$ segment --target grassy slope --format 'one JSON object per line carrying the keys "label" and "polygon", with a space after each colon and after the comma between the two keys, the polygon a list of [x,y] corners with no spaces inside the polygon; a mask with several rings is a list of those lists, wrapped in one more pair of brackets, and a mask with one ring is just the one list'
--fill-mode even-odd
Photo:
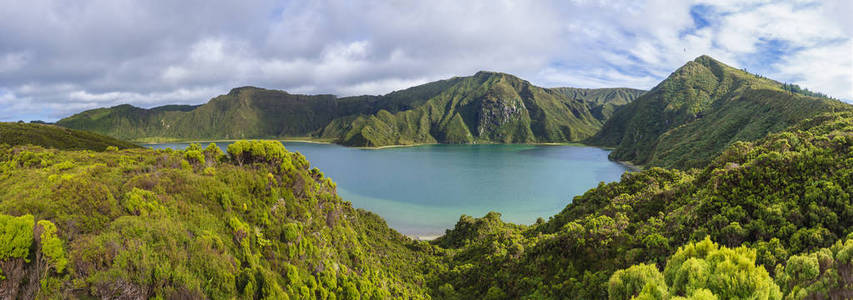
{"label": "grassy slope", "polygon": [[57,126],[44,124],[22,123],[6,123],[0,123],[0,144],[6,144],[11,146],[22,145],[35,145],[49,148],[53,148],[67,150],[84,150],[103,151],[108,147],[113,146],[120,149],[135,148],[140,147],[134,144],[109,137],[85,131],[69,129]]}
{"label": "grassy slope", "polygon": [[617,148],[611,154],[612,159],[632,162],[633,164],[682,168],[702,167],[726,147],[736,141],[750,141],[784,129],[801,120],[823,112],[847,110],[850,106],[834,100],[804,96],[782,90],[780,83],[753,75],[727,66],[707,56],[702,56],[680,68],[653,89],[618,111],[608,120],[598,134],[587,141],[592,144]]}

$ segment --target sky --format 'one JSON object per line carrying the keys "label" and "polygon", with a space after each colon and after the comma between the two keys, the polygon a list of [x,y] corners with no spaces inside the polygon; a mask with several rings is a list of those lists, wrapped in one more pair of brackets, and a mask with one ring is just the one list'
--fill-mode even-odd
{"label": "sky", "polygon": [[0,113],[0,121],[35,120],[54,121],[84,110],[126,104],[148,108],[168,104],[200,104],[235,87],[248,85],[297,93],[349,95],[383,94],[427,82],[489,70],[511,73],[542,87],[626,87],[650,89],[686,62],[706,53],[727,64],[783,82],[789,82],[851,102],[853,94],[853,1],[738,1],[716,0],[680,1],[444,1],[357,1],[353,0],[277,1],[246,1],[27,0],[0,0]]}

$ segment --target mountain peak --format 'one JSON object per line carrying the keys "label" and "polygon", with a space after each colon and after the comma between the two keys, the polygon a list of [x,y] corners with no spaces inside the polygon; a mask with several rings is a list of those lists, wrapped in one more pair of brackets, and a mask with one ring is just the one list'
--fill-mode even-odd
{"label": "mountain peak", "polygon": [[240,87],[234,88],[229,91],[228,95],[234,96],[238,95],[242,92],[247,91],[251,91],[264,90],[264,89],[252,86],[244,86]]}
{"label": "mountain peak", "polygon": [[729,66],[707,55],[701,55],[693,60],[693,62],[703,65],[707,67],[718,66]]}
{"label": "mountain peak", "polygon": [[474,74],[473,77],[483,78],[502,77],[509,74],[493,71],[487,71],[481,70]]}
{"label": "mountain peak", "polygon": [[511,82],[520,84],[529,85],[529,82],[514,75],[506,73],[501,72],[489,71],[480,71],[471,77],[481,80],[498,80],[502,79]]}

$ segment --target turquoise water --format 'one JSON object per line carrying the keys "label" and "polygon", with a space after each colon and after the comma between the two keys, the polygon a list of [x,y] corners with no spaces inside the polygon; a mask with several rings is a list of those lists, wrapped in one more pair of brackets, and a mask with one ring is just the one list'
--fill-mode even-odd
{"label": "turquoise water", "polygon": [[[407,235],[424,237],[440,235],[453,226],[462,214],[480,217],[491,211],[501,212],[503,220],[523,224],[533,223],[539,217],[548,218],[563,209],[575,195],[579,195],[603,182],[617,181],[627,168],[607,159],[608,151],[593,147],[580,146],[520,145],[432,145],[369,150],[343,147],[338,145],[291,142],[283,142],[290,151],[298,151],[307,157],[309,161],[337,183],[339,195],[357,207],[372,211],[383,217],[391,227]],[[154,148],[184,149],[187,143],[145,145]],[[224,149],[230,143],[217,143]]]}

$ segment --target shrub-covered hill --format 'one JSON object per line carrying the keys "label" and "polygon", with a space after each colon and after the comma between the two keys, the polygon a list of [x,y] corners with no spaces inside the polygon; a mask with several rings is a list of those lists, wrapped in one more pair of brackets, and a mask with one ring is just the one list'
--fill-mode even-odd
{"label": "shrub-covered hill", "polygon": [[63,151],[32,146],[0,146],[0,299],[97,297],[107,299],[181,298],[242,299],[342,299],[427,298],[424,271],[419,267],[432,258],[429,245],[411,240],[390,229],[378,215],[354,208],[335,194],[335,184],[318,170],[312,168],[301,154],[286,151],[280,142],[238,142],[228,147],[229,157],[213,144],[205,149],[194,145],[185,151],[135,149],[97,153],[86,151]]}
{"label": "shrub-covered hill", "polygon": [[[608,283],[616,270],[643,263],[663,268],[679,246],[709,238],[725,247],[747,247],[744,258],[733,261],[763,266],[774,279],[783,295],[808,296],[849,295],[853,288],[853,277],[850,253],[853,249],[853,233],[853,148],[853,112],[822,115],[806,120],[786,131],[774,134],[755,142],[736,142],[706,167],[688,172],[655,168],[623,175],[622,181],[601,185],[576,198],[560,214],[527,227],[504,223],[495,212],[479,219],[462,217],[456,227],[433,242],[449,251],[444,259],[446,267],[429,282],[436,294],[449,298],[567,298],[600,299],[608,297]],[[721,291],[705,287],[721,299],[728,298]],[[809,267],[800,267],[802,260],[809,260]],[[628,299],[617,295],[609,295],[614,299]],[[642,285],[631,290],[639,292]],[[689,296],[676,291],[677,296]]]}
{"label": "shrub-covered hill", "polygon": [[449,78],[378,96],[359,96],[338,98],[332,95],[296,95],[282,91],[247,87],[236,88],[199,106],[171,105],[149,109],[124,105],[85,111],[58,121],[59,126],[95,132],[131,141],[150,141],[303,137],[319,138],[355,146],[378,146],[396,144],[485,141],[489,142],[576,141],[594,134],[616,108],[632,101],[644,91],[624,88],[604,89],[579,89],[569,88],[543,89],[510,75],[490,72],[481,72],[473,76]]}
{"label": "shrub-covered hill", "polygon": [[12,146],[21,145],[33,145],[51,148],[69,150],[84,150],[103,151],[110,147],[115,147],[119,149],[140,148],[137,145],[106,136],[85,131],[70,129],[52,125],[20,122],[14,123],[0,122],[0,144],[4,144]]}
{"label": "shrub-covered hill", "polygon": [[684,168],[702,168],[727,147],[738,141],[753,141],[772,133],[779,132],[804,119],[826,112],[850,110],[851,106],[836,100],[812,97],[809,93],[797,93],[781,83],[733,68],[707,56],[702,56],[681,67],[650,91],[614,113],[595,136],[585,141],[591,144],[616,148],[610,155],[611,159],[631,162],[638,165]]}

